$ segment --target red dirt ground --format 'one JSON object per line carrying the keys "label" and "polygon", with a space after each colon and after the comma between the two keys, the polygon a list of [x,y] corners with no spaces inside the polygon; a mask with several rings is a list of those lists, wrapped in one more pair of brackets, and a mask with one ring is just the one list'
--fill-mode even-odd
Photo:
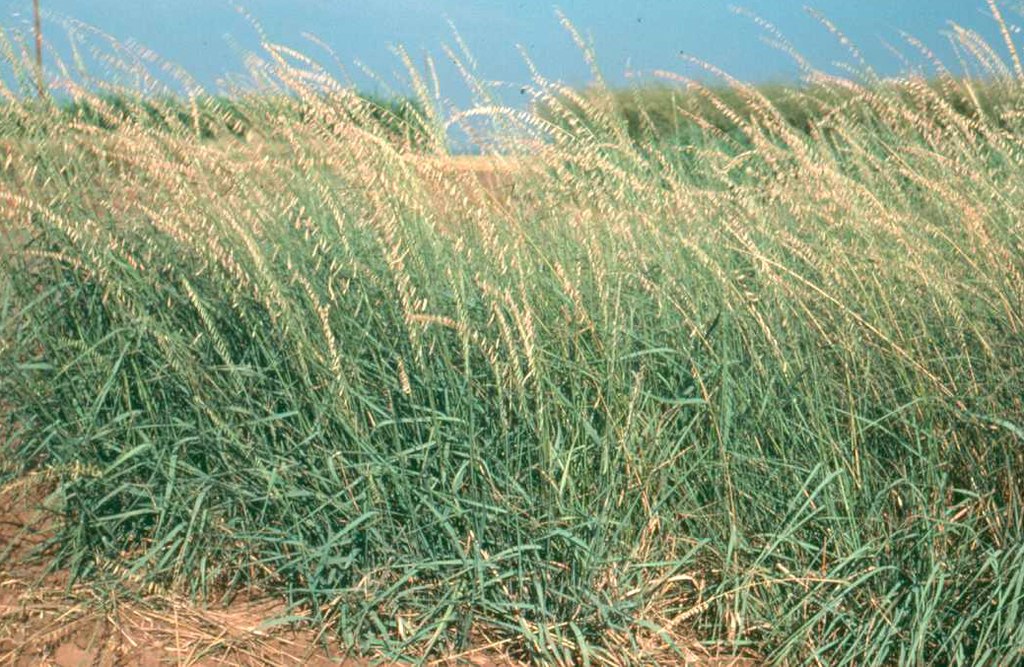
{"label": "red dirt ground", "polygon": [[31,552],[46,539],[47,520],[38,495],[15,492],[0,493],[0,665],[22,666],[49,665],[64,667],[112,667],[116,665],[162,666],[167,665],[357,665],[357,661],[344,661],[340,651],[330,652],[318,643],[312,632],[259,631],[260,621],[274,616],[279,611],[274,603],[263,601],[237,603],[226,609],[201,609],[186,601],[163,595],[130,600],[104,599],[88,585],[70,586],[64,573],[46,573],[40,556]]}
{"label": "red dirt ground", "polygon": [[[0,666],[25,667],[40,665],[59,667],[161,667],[169,665],[312,666],[344,665],[351,667],[372,664],[370,660],[347,659],[339,646],[325,646],[313,632],[282,629],[261,631],[260,623],[281,613],[280,604],[266,600],[236,602],[225,608],[200,608],[187,600],[164,594],[115,599],[84,583],[70,586],[65,572],[47,573],[43,563],[45,555],[32,550],[45,542],[49,530],[43,492],[17,490],[18,482],[0,490]],[[431,664],[482,667],[521,664],[500,653],[500,647],[484,647]],[[754,661],[737,658],[703,658],[689,664],[701,667],[753,667]],[[674,658],[657,664],[678,664]]]}

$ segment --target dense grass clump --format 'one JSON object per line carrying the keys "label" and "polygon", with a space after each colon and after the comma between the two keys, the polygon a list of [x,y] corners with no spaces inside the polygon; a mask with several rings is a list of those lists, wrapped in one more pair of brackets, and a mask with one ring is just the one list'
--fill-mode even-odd
{"label": "dense grass clump", "polygon": [[[54,129],[0,144],[0,433],[0,483],[43,490],[58,519],[52,561],[80,577],[131,582],[217,600],[248,590],[285,598],[296,617],[325,627],[355,649],[391,657],[432,655],[490,642],[522,658],[566,664],[677,660],[712,647],[794,664],[1008,664],[1024,656],[1024,254],[1024,133],[1021,83],[1007,77],[991,113],[965,113],[935,86],[913,78],[891,87],[836,81],[836,102],[800,133],[757,90],[734,83],[750,114],[734,120],[743,142],[705,123],[686,144],[639,142],[622,117],[580,96],[560,109],[566,91],[537,77],[533,92],[558,115],[585,114],[588,123],[561,127],[525,113],[493,106],[476,111],[534,148],[504,158],[513,189],[499,196],[438,160],[397,146],[351,93],[309,81],[282,59],[275,72],[301,106],[301,115],[247,112],[248,138],[209,142],[189,122],[157,127],[131,113],[106,130],[23,102],[15,115]],[[943,81],[958,98],[977,99],[986,89],[953,77]],[[158,113],[177,113],[179,103],[151,102]]]}

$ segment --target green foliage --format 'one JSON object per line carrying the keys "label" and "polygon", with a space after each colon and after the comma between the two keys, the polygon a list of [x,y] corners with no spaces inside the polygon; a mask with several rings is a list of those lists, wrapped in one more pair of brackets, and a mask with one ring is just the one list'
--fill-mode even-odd
{"label": "green foliage", "polygon": [[[163,132],[191,134],[206,140],[224,138],[246,139],[253,129],[253,118],[284,117],[301,124],[311,112],[311,107],[307,102],[288,96],[252,95],[238,98],[201,96],[192,100],[169,97],[160,99],[146,98],[123,91],[114,94],[81,96],[71,101],[50,106],[45,103],[31,115],[25,115],[25,107],[15,103],[0,104],[0,137],[22,138],[76,124],[112,131],[125,127],[132,127]],[[381,98],[363,93],[358,117],[347,115],[344,122],[373,128],[395,144],[422,150],[428,143],[422,108],[415,100]]]}
{"label": "green foliage", "polygon": [[542,98],[535,104],[535,114],[565,130],[593,125],[595,108],[623,125],[629,136],[640,145],[672,143],[689,144],[699,140],[709,129],[748,145],[743,125],[765,119],[762,105],[770,105],[773,113],[770,120],[802,134],[813,135],[815,131],[830,127],[836,110],[842,109],[842,121],[871,119],[874,114],[858,115],[855,109],[870,104],[871,97],[913,108],[922,101],[921,86],[948,105],[963,119],[1005,129],[1013,125],[1024,103],[1020,87],[1000,80],[955,80],[948,77],[936,79],[905,79],[865,84],[846,82],[842,86],[824,83],[800,86],[780,84],[764,84],[743,89],[736,86],[690,83],[691,87],[655,84],[626,89],[607,90],[598,88],[559,92]]}
{"label": "green foliage", "polygon": [[[202,142],[188,101],[128,101],[102,131],[116,105],[94,100],[72,114],[25,105],[10,110],[34,140],[6,145],[0,155],[0,484],[33,484],[47,492],[59,524],[47,554],[78,577],[109,583],[112,577],[185,592],[201,598],[229,597],[250,588],[286,599],[291,613],[389,659],[459,651],[474,640],[499,640],[511,653],[544,664],[666,662],[684,658],[684,648],[747,651],[779,663],[1010,665],[1024,652],[1024,127],[1014,114],[1016,93],[993,101],[992,112],[971,114],[925,85],[817,94],[819,105],[806,133],[774,103],[751,108],[727,133],[715,120],[690,126],[687,141],[664,142],[639,132],[603,107],[579,97],[579,123],[509,116],[515,131],[537,130],[547,143],[511,165],[508,198],[398,149],[388,138],[424,127],[423,114],[380,116],[359,96],[326,96],[295,87],[295,98],[253,98],[228,113],[261,142]],[[557,119],[572,114],[558,104],[562,88],[544,88]],[[675,122],[670,110],[656,117],[655,129]],[[967,98],[979,85],[950,81]]]}

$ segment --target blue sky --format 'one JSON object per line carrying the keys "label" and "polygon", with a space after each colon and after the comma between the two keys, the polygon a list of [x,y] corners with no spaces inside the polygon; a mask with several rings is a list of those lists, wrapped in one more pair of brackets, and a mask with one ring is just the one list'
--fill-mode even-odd
{"label": "blue sky", "polygon": [[[507,82],[513,91],[530,76],[516,45],[523,45],[545,76],[578,85],[590,81],[589,71],[577,48],[555,17],[556,4],[545,1],[445,0],[237,0],[261,23],[269,38],[330,63],[330,58],[302,35],[310,32],[331,46],[358,86],[384,92],[381,85],[364,76],[354,64],[357,60],[402,90],[403,68],[389,47],[402,43],[418,65],[427,52],[438,60],[443,94],[461,104],[469,100],[454,68],[446,65],[441,45],[454,42],[447,18],[455,24],[479,62],[479,73],[486,78]],[[682,51],[711,62],[741,79],[753,81],[780,80],[795,75],[791,60],[762,42],[763,31],[750,20],[729,10],[730,3],[713,0],[560,0],[557,5],[595,45],[602,69],[613,84],[626,84],[628,70],[643,73],[655,69],[694,73],[678,56]],[[734,2],[776,24],[797,49],[815,65],[827,69],[836,60],[849,61],[849,57],[830,34],[802,9],[805,3],[822,12],[854,40],[872,65],[885,75],[899,71],[899,61],[882,45],[885,40],[922,62],[900,38],[900,29],[921,38],[949,63],[955,65],[955,57],[941,33],[951,21],[979,31],[1003,54],[999,33],[983,0],[738,0]],[[45,32],[62,54],[63,18],[73,17],[103,30],[122,40],[133,39],[186,69],[207,87],[214,88],[225,73],[243,71],[242,52],[259,48],[255,30],[228,0],[43,0]],[[0,0],[0,26],[27,31],[32,0]],[[1008,22],[1024,24],[1015,2],[1000,2]]]}

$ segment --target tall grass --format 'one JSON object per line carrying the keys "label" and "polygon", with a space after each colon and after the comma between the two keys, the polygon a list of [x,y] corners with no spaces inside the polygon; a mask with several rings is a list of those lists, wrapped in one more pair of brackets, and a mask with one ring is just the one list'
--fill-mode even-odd
{"label": "tall grass", "polygon": [[[603,87],[557,92],[555,102],[545,97],[537,101],[532,112],[566,132],[592,123],[591,107],[598,106],[621,120],[631,138],[640,145],[686,144],[699,141],[707,128],[751,149],[751,138],[742,126],[759,120],[758,104],[769,103],[777,120],[795,132],[807,135],[828,126],[828,117],[839,108],[851,107],[855,109],[862,100],[864,90],[813,77],[803,84],[761,84],[753,87],[754,97],[739,88],[716,84],[695,85],[690,88],[664,83],[651,83],[631,88],[610,90]],[[1019,89],[998,78],[959,80],[943,77],[919,81],[932,97],[940,97],[959,116],[969,121],[982,122],[1010,131],[1015,129]],[[917,106],[921,93],[902,79],[869,83],[867,87],[880,94],[890,103],[897,99],[902,106]],[[661,73],[664,79],[679,79],[668,73]]]}
{"label": "tall grass", "polygon": [[[755,88],[731,84],[750,112],[734,118],[742,143],[707,122],[685,145],[638,141],[614,109],[537,76],[531,90],[566,126],[514,109],[484,106],[461,117],[492,119],[506,147],[544,145],[508,155],[516,185],[510,198],[491,197],[477,182],[396,146],[353,94],[269,44],[274,79],[301,102],[303,114],[250,113],[250,140],[205,141],[190,122],[154,127],[129,113],[109,130],[14,99],[7,112],[42,129],[29,140],[5,140],[0,157],[0,391],[4,432],[0,469],[6,489],[38,487],[59,520],[51,542],[53,565],[87,578],[223,600],[248,590],[287,599],[292,621],[316,623],[359,652],[417,658],[490,643],[523,659],[565,664],[677,661],[708,651],[746,652],[786,664],[1009,664],[1024,657],[1024,229],[1024,144],[1021,82],[1007,74],[997,99],[970,79],[943,77],[939,88],[912,77],[893,87],[832,78],[822,118],[798,133]],[[964,113],[950,96],[999,113]]]}

